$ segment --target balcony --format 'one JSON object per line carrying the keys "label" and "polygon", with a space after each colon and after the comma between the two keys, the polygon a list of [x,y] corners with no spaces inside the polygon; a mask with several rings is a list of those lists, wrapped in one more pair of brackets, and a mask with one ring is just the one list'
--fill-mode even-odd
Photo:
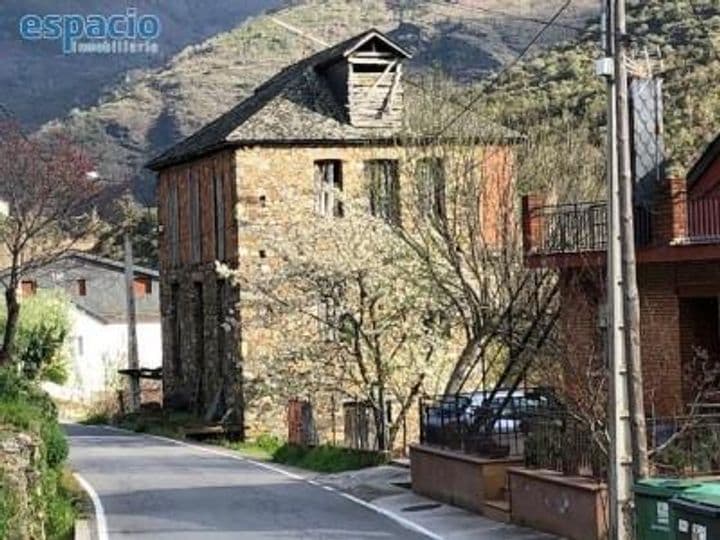
{"label": "balcony", "polygon": [[[594,252],[605,251],[608,231],[607,208],[605,201],[588,202],[537,206],[527,210],[532,214],[528,216],[528,226],[526,237],[526,252],[536,254],[552,254]],[[636,207],[634,215],[635,221],[635,244],[639,247],[648,245],[652,238],[652,212],[644,207]]]}
{"label": "balcony", "polygon": [[720,242],[720,197],[707,198],[688,200],[687,205],[688,229],[687,240],[692,243]]}

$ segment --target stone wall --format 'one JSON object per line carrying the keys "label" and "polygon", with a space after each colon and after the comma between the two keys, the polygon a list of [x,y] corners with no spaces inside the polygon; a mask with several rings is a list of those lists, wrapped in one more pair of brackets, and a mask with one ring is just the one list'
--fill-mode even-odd
{"label": "stone wall", "polygon": [[[290,219],[297,204],[312,209],[315,201],[315,160],[342,160],[343,192],[349,198],[367,200],[367,183],[364,167],[366,160],[396,159],[400,166],[401,198],[416,196],[411,185],[417,159],[425,155],[428,150],[388,146],[353,145],[331,146],[313,146],[257,146],[219,152],[193,162],[168,168],[160,173],[158,188],[160,225],[161,301],[163,342],[164,403],[166,407],[194,410],[203,414],[213,411],[218,400],[222,402],[219,410],[231,409],[252,432],[271,431],[282,435],[286,433],[285,415],[288,396],[277,395],[255,400],[244,407],[242,371],[257,375],[263,371],[262,356],[275,348],[283,337],[259,325],[252,326],[241,323],[255,317],[250,299],[227,284],[222,308],[217,304],[218,276],[213,265],[217,255],[214,210],[217,206],[212,189],[218,175],[222,176],[225,220],[225,260],[230,267],[269,264],[274,245],[267,245],[258,231],[278,219]],[[490,239],[499,239],[499,234],[489,232],[499,230],[503,203],[513,204],[510,176],[510,150],[501,147],[461,149],[465,169],[469,160],[487,179],[487,190],[479,199],[479,218]],[[321,440],[330,440],[335,410],[335,437],[341,441],[341,404],[336,401],[333,408],[331,394],[312,396],[318,429],[326,435]],[[193,206],[190,201],[196,176],[200,182],[201,257],[197,257],[198,249],[193,247]],[[178,257],[174,262],[171,246],[171,205],[173,190],[177,190],[179,238]],[[240,322],[230,329],[221,331],[222,319]],[[201,332],[197,321],[199,313],[203,319]],[[201,286],[202,302],[197,298]],[[226,317],[219,317],[224,308]],[[459,162],[448,167],[460,167]]]}
{"label": "stone wall", "polygon": [[4,498],[4,502],[13,510],[5,532],[5,537],[20,540],[41,539],[45,538],[42,521],[34,518],[37,511],[36,504],[33,499],[40,491],[39,462],[42,458],[40,455],[38,441],[28,434],[8,431],[0,427],[0,497]]}
{"label": "stone wall", "polygon": [[[342,161],[343,197],[359,206],[369,205],[365,167],[366,160],[398,160],[401,200],[400,221],[407,224],[407,208],[416,205],[417,192],[414,183],[416,161],[428,155],[429,149],[387,145],[381,146],[363,145],[319,146],[258,146],[239,149],[236,156],[238,243],[240,265],[256,265],[272,272],[274,244],[261,231],[280,220],[290,220],[298,213],[296,208],[313,209],[316,195],[315,161],[338,160]],[[478,214],[488,242],[498,242],[501,236],[498,232],[508,213],[503,211],[514,204],[510,175],[512,154],[508,149],[500,147],[443,149],[447,175],[466,173],[469,162],[485,182],[485,190],[479,197],[480,210]],[[261,359],[276,349],[282,337],[263,326],[249,324],[258,317],[249,302],[242,301],[243,334],[242,353],[245,371],[253,375],[261,375],[265,367]],[[288,396],[263,396],[249,403],[246,412],[246,424],[251,434],[269,430],[279,434],[286,433],[285,410]],[[330,393],[312,395],[315,420],[321,442],[333,440],[333,409],[335,424],[335,440],[342,440],[342,406],[336,401],[334,408]],[[415,440],[416,424],[412,422],[409,441]],[[350,396],[355,390],[345,389]]]}

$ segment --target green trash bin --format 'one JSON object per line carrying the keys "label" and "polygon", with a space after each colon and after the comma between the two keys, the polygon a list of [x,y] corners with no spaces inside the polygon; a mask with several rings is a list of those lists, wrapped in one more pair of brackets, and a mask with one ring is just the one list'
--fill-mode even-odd
{"label": "green trash bin", "polygon": [[634,487],[635,499],[636,536],[637,540],[673,540],[670,515],[670,500],[677,495],[701,485],[697,480],[689,480],[662,478],[649,478],[637,482]]}
{"label": "green trash bin", "polygon": [[709,482],[685,491],[671,500],[671,521],[674,534],[671,540],[713,540],[720,539],[720,482]]}

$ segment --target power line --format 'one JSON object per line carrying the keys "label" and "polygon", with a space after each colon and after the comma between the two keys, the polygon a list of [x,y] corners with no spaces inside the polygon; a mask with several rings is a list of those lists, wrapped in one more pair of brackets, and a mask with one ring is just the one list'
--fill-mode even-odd
{"label": "power line", "polygon": [[[502,68],[495,76],[496,81],[521,61],[525,56],[539,40],[550,27],[554,25],[556,21],[572,3],[572,0],[566,0],[562,5],[555,13],[551,19],[546,22],[543,26],[523,49],[520,54]],[[459,113],[452,117],[450,121],[442,127],[436,135],[438,137],[443,134],[457,121],[467,112],[471,110],[475,105],[486,93],[479,91],[476,96],[471,99],[462,109]]]}
{"label": "power line", "polygon": [[[480,6],[468,6],[461,4],[456,4],[445,2],[441,2],[437,0],[424,0],[428,3],[440,6],[463,10],[467,12],[482,12],[505,17],[509,19],[521,22],[528,22],[536,24],[548,24],[549,21],[539,18],[515,14],[497,9]],[[578,32],[584,32],[586,29],[582,27],[571,25],[566,23],[558,22],[554,26],[571,30]]]}

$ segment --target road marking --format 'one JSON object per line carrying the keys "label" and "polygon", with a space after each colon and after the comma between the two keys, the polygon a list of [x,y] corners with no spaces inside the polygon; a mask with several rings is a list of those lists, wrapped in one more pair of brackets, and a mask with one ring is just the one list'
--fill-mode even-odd
{"label": "road marking", "polygon": [[96,521],[98,540],[109,540],[106,517],[100,498],[97,493],[88,481],[87,481],[78,473],[73,473],[73,476],[90,497],[94,506]]}
{"label": "road marking", "polygon": [[[443,536],[437,534],[395,513],[332,487],[272,465],[254,460],[243,456],[174,439],[167,437],[145,433],[139,433],[112,426],[96,425],[96,427],[157,439],[199,451],[245,462],[260,468],[266,469],[285,476],[335,493],[340,496],[392,520],[405,528],[423,535],[434,540],[444,540]],[[106,540],[106,538],[101,537],[100,540]]]}

